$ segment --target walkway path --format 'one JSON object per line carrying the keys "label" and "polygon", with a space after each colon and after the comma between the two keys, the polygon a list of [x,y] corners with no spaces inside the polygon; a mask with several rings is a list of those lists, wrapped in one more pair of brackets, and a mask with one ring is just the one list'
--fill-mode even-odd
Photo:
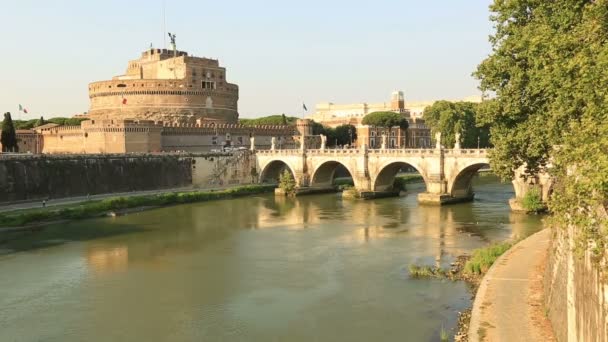
{"label": "walkway path", "polygon": [[[119,193],[113,193],[94,195],[88,196],[90,197],[84,196],[72,197],[56,199],[51,199],[45,202],[47,207],[57,206],[80,203],[92,200],[97,200],[114,197],[124,197],[159,194],[161,193],[180,192],[205,191],[213,191],[224,190],[234,186],[224,186],[224,187],[197,189],[190,187],[177,188],[142,191],[138,191]],[[14,203],[0,203],[0,213],[10,211],[23,209],[42,208],[42,200],[37,200],[35,201],[26,201]]]}
{"label": "walkway path", "polygon": [[469,341],[490,341],[494,342],[505,341],[534,341],[555,341],[550,324],[545,315],[543,300],[543,286],[542,282],[550,238],[550,230],[546,229],[517,244],[497,260],[483,279],[478,291],[473,308],[469,331]]}

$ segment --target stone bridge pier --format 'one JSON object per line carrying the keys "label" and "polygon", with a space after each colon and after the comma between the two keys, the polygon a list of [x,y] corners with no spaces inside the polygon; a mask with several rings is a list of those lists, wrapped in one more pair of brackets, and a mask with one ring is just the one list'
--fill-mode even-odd
{"label": "stone bridge pier", "polygon": [[[365,144],[357,149],[308,149],[279,150],[275,149],[255,151],[256,163],[261,182],[277,182],[280,174],[287,170],[293,175],[299,191],[303,193],[333,190],[333,183],[337,173],[348,173],[352,177],[355,188],[362,197],[367,198],[383,197],[398,193],[393,186],[395,178],[399,172],[408,168],[416,170],[422,177],[427,189],[417,197],[420,203],[440,205],[473,200],[474,196],[472,185],[472,179],[481,168],[490,167],[486,149],[445,149],[438,143],[435,149],[369,149]],[[517,197],[523,197],[529,184],[520,184],[521,180],[514,180]]]}

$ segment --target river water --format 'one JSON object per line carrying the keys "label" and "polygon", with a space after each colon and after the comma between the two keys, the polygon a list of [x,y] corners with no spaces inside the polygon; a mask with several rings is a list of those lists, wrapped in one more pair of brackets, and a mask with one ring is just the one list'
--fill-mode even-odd
{"label": "river water", "polygon": [[437,341],[442,326],[447,330],[455,328],[458,312],[471,305],[470,294],[463,282],[409,279],[407,269],[408,263],[448,265],[453,258],[493,241],[526,236],[541,229],[539,217],[510,213],[507,202],[514,192],[510,184],[501,184],[489,176],[476,179],[476,202],[443,207],[418,206],[416,196],[423,186],[414,184],[404,197],[367,201],[342,200],[338,194],[282,199],[268,195],[163,208],[116,218],[102,218],[49,226],[38,232],[25,234],[0,244],[0,341]]}

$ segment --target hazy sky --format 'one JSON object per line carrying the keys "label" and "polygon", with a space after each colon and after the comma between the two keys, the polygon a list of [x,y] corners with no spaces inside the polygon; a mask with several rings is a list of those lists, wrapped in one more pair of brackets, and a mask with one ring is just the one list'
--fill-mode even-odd
{"label": "hazy sky", "polygon": [[[240,86],[239,110],[242,118],[280,113],[301,115],[301,103],[305,102],[311,111],[318,102],[350,103],[387,101],[392,90],[404,90],[407,100],[453,99],[479,94],[476,81],[470,75],[490,50],[488,38],[492,31],[488,9],[491,0],[439,0],[431,1],[409,0],[329,0],[283,1],[220,0],[212,1],[166,0],[167,31],[176,32],[178,48],[197,56],[218,58],[227,71],[227,80]],[[0,26],[2,30],[0,66],[0,112],[10,111],[17,117],[18,104],[23,104],[32,114],[20,118],[68,116],[88,110],[87,83],[106,79],[125,72],[128,60],[135,59],[152,43],[157,47],[163,47],[162,0],[35,0],[0,0]]]}

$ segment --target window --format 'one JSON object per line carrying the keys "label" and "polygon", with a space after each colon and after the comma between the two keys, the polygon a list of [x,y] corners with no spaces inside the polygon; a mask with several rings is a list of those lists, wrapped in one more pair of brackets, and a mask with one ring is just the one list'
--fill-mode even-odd
{"label": "window", "polygon": [[213,145],[217,145],[218,136],[217,138],[217,136],[213,136],[212,139],[212,143]]}
{"label": "window", "polygon": [[216,85],[215,82],[203,81],[202,84],[202,88],[205,89],[216,89]]}

